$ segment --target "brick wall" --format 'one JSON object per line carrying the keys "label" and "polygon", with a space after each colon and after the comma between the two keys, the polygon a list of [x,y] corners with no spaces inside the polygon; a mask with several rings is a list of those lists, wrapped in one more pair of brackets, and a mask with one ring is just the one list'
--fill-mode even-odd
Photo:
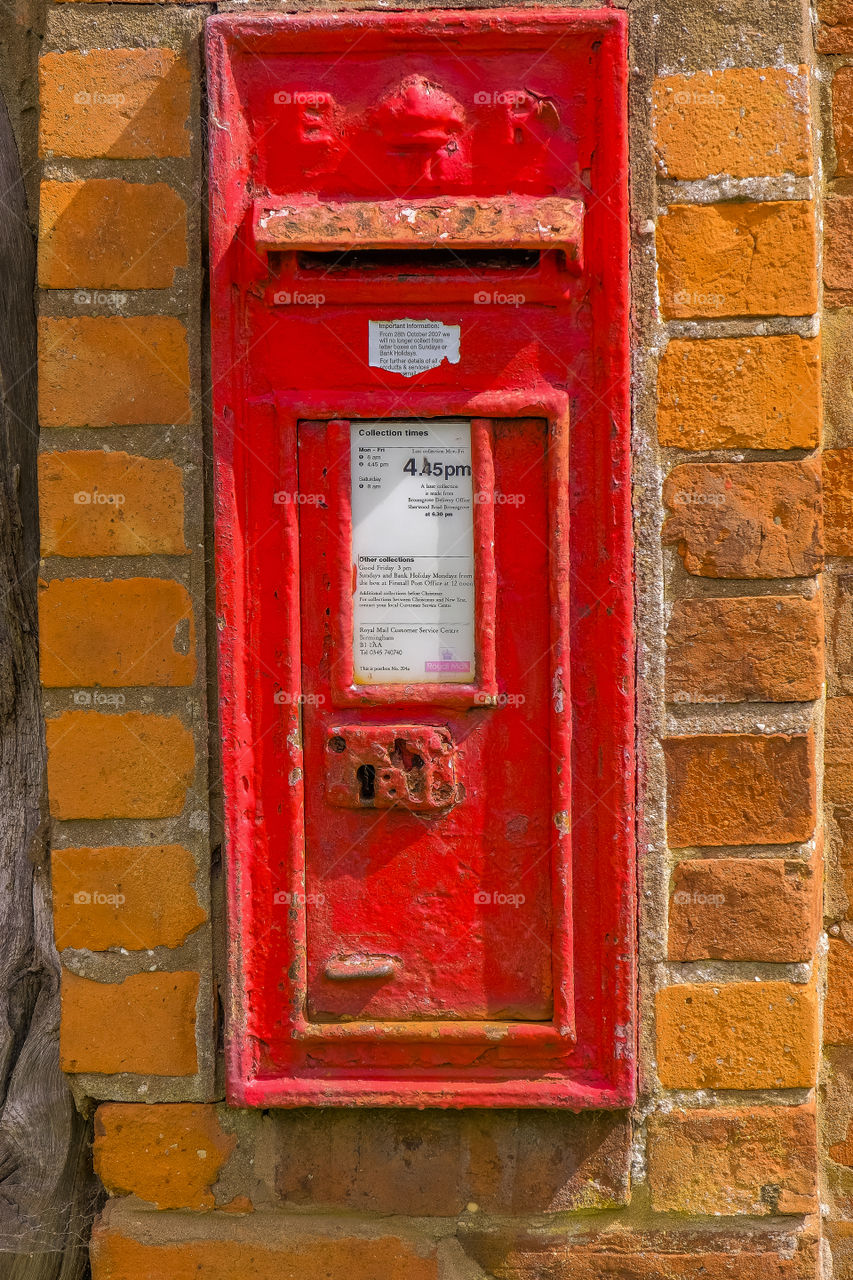
{"label": "brick wall", "polygon": [[[853,832],[853,665],[853,576],[853,383],[848,326],[853,281],[853,6],[826,0],[816,78],[807,15],[798,0],[719,0],[712,7],[638,3],[632,17],[632,157],[636,368],[635,479],[641,728],[640,1102],[634,1112],[244,1111],[225,1106],[216,1044],[221,1020],[215,722],[209,726],[205,660],[213,549],[205,513],[208,413],[203,282],[203,88],[198,36],[212,5],[50,4],[40,63],[41,639],[48,740],[57,944],[64,964],[62,1056],[79,1096],[95,1100],[95,1166],[111,1196],[92,1243],[95,1280],[201,1277],[500,1280],[684,1277],[802,1280],[829,1273],[818,1211],[819,1146],[837,1278],[853,1272],[853,1156],[848,1128],[853,1118],[852,930],[847,918]],[[820,247],[816,142],[823,138],[828,179],[823,256],[826,410],[825,502],[821,502]],[[822,928],[823,828],[819,804],[826,741],[828,965]],[[824,719],[824,608],[829,651]],[[821,1020],[826,1044],[817,1092]]]}

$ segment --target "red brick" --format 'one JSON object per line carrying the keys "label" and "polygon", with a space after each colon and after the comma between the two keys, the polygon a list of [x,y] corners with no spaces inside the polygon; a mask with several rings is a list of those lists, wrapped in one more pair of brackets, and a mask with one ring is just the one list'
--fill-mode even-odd
{"label": "red brick", "polygon": [[67,182],[45,181],[41,188],[39,218],[39,284],[47,288],[73,288],[79,286],[126,289],[173,287],[176,269],[187,266],[186,207],[182,198],[166,183],[141,184],[108,179]]}
{"label": "red brick", "polygon": [[794,462],[682,464],[672,469],[664,484],[663,500],[673,513],[663,525],[663,543],[675,545],[687,571],[697,576],[727,578],[785,578],[819,573],[823,561],[820,470],[812,459]]}
{"label": "red brick", "polygon": [[132,975],[117,983],[94,982],[64,970],[62,980],[62,1013],[60,1033],[60,1063],[67,1072],[109,1074],[126,1072],[160,1076],[186,1076],[196,1073],[195,1017],[200,975],[190,972],[149,972]]}
{"label": "red brick", "polygon": [[814,738],[810,735],[719,734],[673,737],[666,740],[668,837],[671,847],[725,845],[776,844],[806,841],[814,834],[816,815]]}
{"label": "red brick", "polygon": [[820,596],[807,599],[797,596],[760,596],[740,598],[725,597],[678,600],[674,603],[667,635],[667,696],[670,701],[689,704],[748,701],[806,701],[820,698],[824,677],[823,654],[823,613]]}
{"label": "red brick", "polygon": [[591,1244],[587,1237],[560,1236],[523,1227],[467,1231],[460,1237],[465,1249],[489,1280],[818,1280],[818,1247],[813,1235],[798,1237],[791,1229],[786,1234],[753,1231],[734,1236],[729,1232],[672,1228],[656,1232],[614,1226]]}
{"label": "red brick", "polygon": [[821,882],[810,866],[798,861],[723,858],[683,861],[675,867],[669,915],[669,958],[675,961],[710,959],[753,961],[772,963],[803,962],[812,958],[820,924]]}
{"label": "red brick", "polygon": [[826,551],[828,555],[853,556],[853,448],[824,450],[822,457],[824,522]]}
{"label": "red brick", "polygon": [[824,1043],[836,1045],[853,1045],[853,944],[840,940],[830,940],[828,957],[824,1014]]}
{"label": "red brick", "polygon": [[470,1110],[461,1112],[357,1109],[336,1111],[314,1110],[276,1113],[269,1142],[277,1154],[277,1192],[288,1205],[386,1214],[456,1216],[472,1201],[489,1213],[550,1213],[607,1208],[627,1202],[630,1163],[631,1125],[627,1113],[589,1113],[574,1115],[558,1111]]}
{"label": "red brick", "polygon": [[729,1216],[734,1215],[808,1214],[817,1212],[817,1146],[814,1104],[808,1106],[676,1111],[648,1118],[648,1173],[652,1208],[655,1212]]}
{"label": "red brick", "polygon": [[838,804],[853,802],[853,695],[827,699],[825,725],[824,762],[824,796],[827,801]]}
{"label": "red brick", "polygon": [[824,210],[824,246],[823,275],[826,288],[825,301],[827,306],[844,306],[853,303],[853,197],[833,195],[826,200]]}

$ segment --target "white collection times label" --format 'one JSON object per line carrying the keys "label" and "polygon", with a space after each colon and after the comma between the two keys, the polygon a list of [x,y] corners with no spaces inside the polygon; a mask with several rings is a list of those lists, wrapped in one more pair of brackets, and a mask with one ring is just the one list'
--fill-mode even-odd
{"label": "white collection times label", "polygon": [[420,422],[379,420],[351,423],[352,541],[354,592],[353,654],[356,683],[367,684],[471,682],[475,673],[473,494],[470,421],[446,420]]}

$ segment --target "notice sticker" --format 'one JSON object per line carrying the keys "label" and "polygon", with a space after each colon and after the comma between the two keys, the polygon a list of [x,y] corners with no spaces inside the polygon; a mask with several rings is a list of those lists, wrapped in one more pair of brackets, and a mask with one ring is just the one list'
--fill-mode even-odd
{"label": "notice sticker", "polygon": [[458,363],[460,358],[460,325],[446,325],[442,321],[405,319],[389,321],[369,321],[369,366],[411,377],[439,366],[445,359],[452,364]]}
{"label": "notice sticker", "polygon": [[353,657],[357,684],[470,682],[475,676],[474,617],[473,494],[470,421],[379,421],[351,422],[352,545],[354,589],[353,612]]}

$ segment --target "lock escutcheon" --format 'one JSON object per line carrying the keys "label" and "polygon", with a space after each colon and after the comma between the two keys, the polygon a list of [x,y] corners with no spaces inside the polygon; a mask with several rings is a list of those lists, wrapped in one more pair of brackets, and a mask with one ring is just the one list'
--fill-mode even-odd
{"label": "lock escutcheon", "polygon": [[330,728],[326,742],[326,799],[336,807],[360,809],[387,809],[398,807],[421,813],[446,811],[460,800],[456,772],[456,750],[449,729],[439,726],[407,725],[375,726],[344,725]]}

